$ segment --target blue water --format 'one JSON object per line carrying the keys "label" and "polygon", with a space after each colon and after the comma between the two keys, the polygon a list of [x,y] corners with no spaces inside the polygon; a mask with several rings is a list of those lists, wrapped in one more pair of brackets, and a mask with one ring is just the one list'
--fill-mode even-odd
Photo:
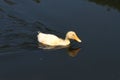
{"label": "blue water", "polygon": [[[68,0],[1,0],[0,3],[0,80],[120,80],[120,52],[119,48],[120,42],[120,5],[120,1],[116,0],[112,1],[106,0]],[[83,42],[79,44],[73,40],[70,48],[66,48],[51,50],[44,50],[40,48],[37,39],[37,31],[40,31],[48,33],[53,33],[61,37],[64,37],[67,31],[72,30],[76,32]]]}

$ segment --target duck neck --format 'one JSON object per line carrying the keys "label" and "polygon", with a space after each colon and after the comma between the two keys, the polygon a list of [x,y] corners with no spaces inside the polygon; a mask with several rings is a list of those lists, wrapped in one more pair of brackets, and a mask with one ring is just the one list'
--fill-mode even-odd
{"label": "duck neck", "polygon": [[65,40],[61,39],[60,38],[59,44],[63,46],[66,46],[70,44],[70,42],[68,38],[63,39]]}
{"label": "duck neck", "polygon": [[64,41],[66,45],[69,45],[70,44],[70,40],[66,37]]}

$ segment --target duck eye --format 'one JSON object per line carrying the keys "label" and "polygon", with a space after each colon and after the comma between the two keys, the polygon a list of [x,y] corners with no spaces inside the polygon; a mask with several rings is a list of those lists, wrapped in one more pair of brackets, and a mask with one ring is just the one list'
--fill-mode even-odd
{"label": "duck eye", "polygon": [[74,37],[74,34],[71,35]]}

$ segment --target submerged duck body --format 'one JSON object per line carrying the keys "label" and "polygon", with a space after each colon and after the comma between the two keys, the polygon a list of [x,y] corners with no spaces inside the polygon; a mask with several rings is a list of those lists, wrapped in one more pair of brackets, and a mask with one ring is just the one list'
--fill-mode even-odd
{"label": "submerged duck body", "polygon": [[48,34],[40,32],[38,33],[37,37],[39,42],[46,45],[53,46],[66,46],[70,44],[70,39],[77,40],[75,41],[81,42],[81,41],[78,37],[74,31],[70,31],[68,32],[67,33],[65,39],[60,38],[53,34]]}

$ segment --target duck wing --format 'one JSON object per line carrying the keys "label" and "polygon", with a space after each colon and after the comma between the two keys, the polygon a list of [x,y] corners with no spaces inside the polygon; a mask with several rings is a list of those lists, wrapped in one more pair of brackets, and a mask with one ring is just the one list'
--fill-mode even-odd
{"label": "duck wing", "polygon": [[48,45],[54,45],[52,46],[59,44],[60,40],[62,39],[58,37],[57,36],[52,34],[48,34],[42,33],[40,32],[38,35],[38,41],[41,43]]}

